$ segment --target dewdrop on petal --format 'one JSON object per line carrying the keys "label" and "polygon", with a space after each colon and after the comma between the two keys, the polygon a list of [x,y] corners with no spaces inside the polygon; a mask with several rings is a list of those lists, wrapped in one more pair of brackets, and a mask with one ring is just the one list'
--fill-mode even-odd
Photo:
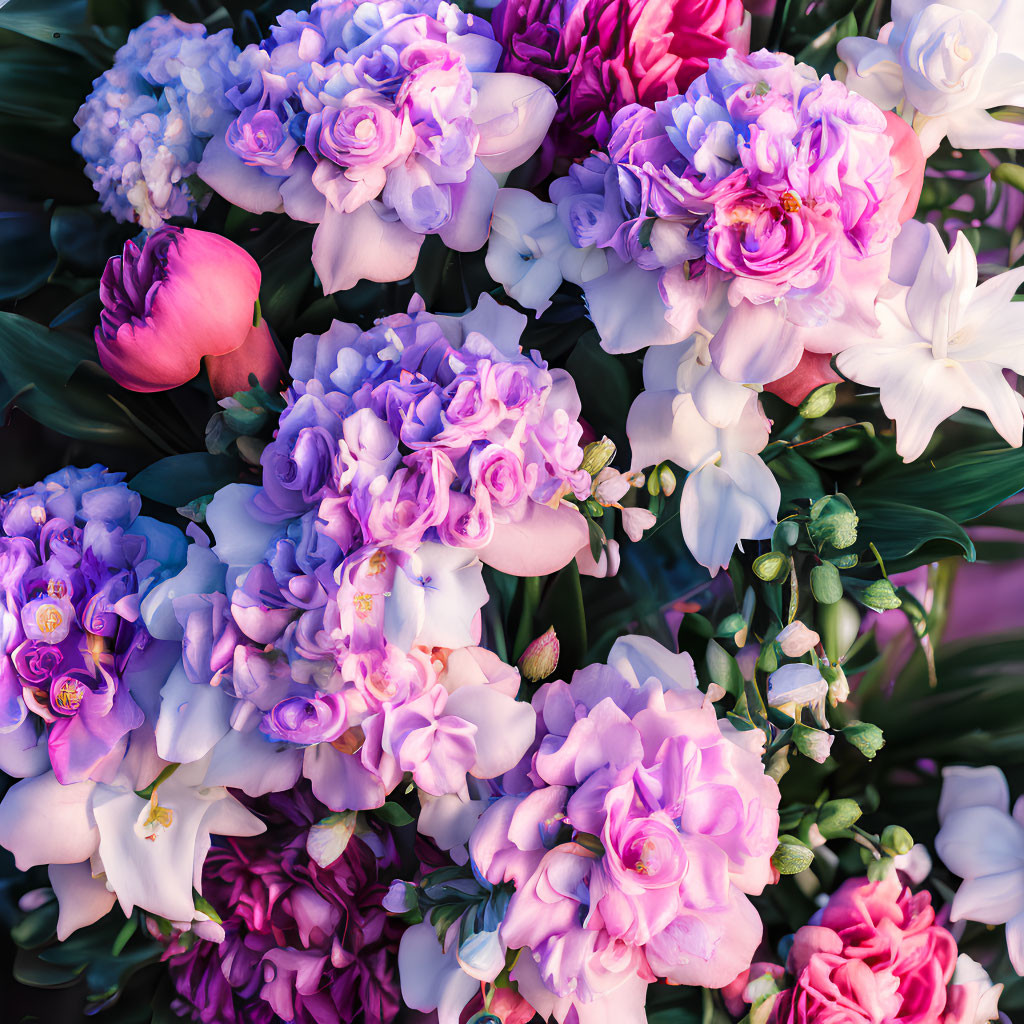
{"label": "dewdrop on petal", "polygon": [[560,649],[559,641],[553,627],[549,627],[547,631],[532,641],[527,647],[519,661],[519,666],[523,676],[530,682],[539,682],[553,674],[558,664]]}

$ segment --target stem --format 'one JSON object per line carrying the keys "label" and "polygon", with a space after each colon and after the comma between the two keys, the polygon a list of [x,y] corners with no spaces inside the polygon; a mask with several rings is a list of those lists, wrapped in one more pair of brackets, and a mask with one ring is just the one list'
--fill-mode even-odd
{"label": "stem", "polygon": [[513,646],[513,660],[517,662],[533,638],[534,624],[534,617],[540,602],[541,586],[541,577],[525,577],[523,587],[523,607]]}

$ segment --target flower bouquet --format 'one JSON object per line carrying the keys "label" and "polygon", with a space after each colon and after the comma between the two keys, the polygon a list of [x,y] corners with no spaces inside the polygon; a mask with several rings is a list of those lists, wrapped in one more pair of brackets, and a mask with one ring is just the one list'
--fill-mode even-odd
{"label": "flower bouquet", "polygon": [[1024,0],[476,0],[316,0],[300,11],[279,0],[9,0],[0,6],[0,382],[5,410],[0,517],[0,988],[4,1021],[242,1024],[982,1024],[1024,1014],[1024,611],[1024,390],[1024,170]]}

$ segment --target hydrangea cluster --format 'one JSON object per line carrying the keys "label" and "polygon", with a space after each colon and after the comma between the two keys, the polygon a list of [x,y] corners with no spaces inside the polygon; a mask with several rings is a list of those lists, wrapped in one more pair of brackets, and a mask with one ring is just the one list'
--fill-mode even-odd
{"label": "hydrangea cluster", "polygon": [[391,1022],[400,1005],[395,958],[401,927],[381,906],[386,887],[380,877],[388,867],[385,850],[376,850],[358,837],[352,837],[342,854],[328,864],[319,864],[306,853],[307,836],[322,813],[306,788],[270,797],[263,807],[274,830],[275,844],[269,847],[263,840],[235,839],[211,851],[203,868],[205,896],[222,917],[222,934],[205,939],[187,931],[169,942],[165,955],[178,997],[176,1008],[185,1018],[209,1024],[269,1024],[281,1020],[302,1024],[348,1024],[358,1018],[376,1024]]}
{"label": "hydrangea cluster", "polygon": [[497,183],[495,177],[523,163],[539,146],[554,112],[554,100],[547,86],[516,74],[494,74],[502,51],[487,20],[465,13],[446,0],[388,0],[382,3],[317,0],[308,13],[284,12],[265,41],[244,51],[253,75],[228,94],[238,116],[207,147],[199,173],[222,196],[251,211],[283,210],[295,219],[320,225],[314,241],[313,263],[327,292],[350,287],[360,279],[394,281],[412,273],[424,235],[438,233],[451,248],[471,252],[484,244]]}
{"label": "hydrangea cluster", "polygon": [[228,735],[279,779],[294,780],[301,767],[318,798],[335,810],[378,807],[408,772],[422,791],[436,796],[465,791],[466,775],[490,778],[515,765],[533,738],[533,711],[517,698],[518,674],[480,647],[479,610],[487,599],[482,562],[513,573],[546,573],[566,565],[588,544],[585,520],[564,495],[587,496],[592,479],[581,467],[579,403],[571,377],[521,353],[517,341],[526,319],[487,299],[464,318],[434,317],[416,299],[409,313],[389,316],[368,331],[339,322],[323,335],[296,340],[290,388],[276,437],[263,453],[264,486],[231,485],[214,497],[205,514],[217,541],[212,550],[194,545],[188,567],[160,593],[169,619],[159,635],[183,637],[184,659],[165,689],[157,730],[158,750],[167,760],[192,761]]}
{"label": "hydrangea cluster", "polygon": [[71,142],[86,162],[86,171],[99,196],[102,209],[118,218],[153,230],[171,218],[195,217],[197,201],[187,179],[196,172],[207,139],[223,130],[231,115],[226,92],[242,72],[229,28],[208,36],[203,25],[186,23],[169,14],[154,17],[130,33],[127,43],[116,52],[114,66],[93,82],[93,90],[74,119],[79,131]]}
{"label": "hydrangea cluster", "polygon": [[[662,977],[675,984],[723,987],[748,965],[761,936],[761,921],[746,895],[759,893],[774,878],[770,858],[777,844],[779,790],[762,766],[760,733],[740,732],[717,718],[712,704],[698,689],[690,656],[672,654],[653,640],[632,636],[615,642],[607,662],[578,671],[571,682],[545,683],[536,694],[537,738],[521,764],[502,778],[502,795],[487,806],[467,841],[475,875],[497,891],[511,882],[515,890],[494,932],[503,953],[491,963],[504,967],[504,950],[522,950],[510,974],[529,1003],[545,1017],[585,1020],[588,1004],[601,1014],[614,1010],[625,1020],[639,1019],[648,983]],[[403,986],[420,984],[411,951],[403,963]],[[476,967],[463,927],[460,961]]]}
{"label": "hydrangea cluster", "polygon": [[6,772],[19,776],[34,775],[51,765],[58,781],[65,785],[108,776],[124,756],[129,733],[143,723],[143,712],[130,690],[129,677],[147,666],[152,639],[140,620],[140,601],[148,586],[174,569],[184,559],[185,539],[179,530],[140,515],[141,499],[123,483],[123,476],[96,465],[84,470],[68,467],[31,487],[17,490],[0,500],[0,592],[3,602],[3,659],[0,663],[0,759]]}

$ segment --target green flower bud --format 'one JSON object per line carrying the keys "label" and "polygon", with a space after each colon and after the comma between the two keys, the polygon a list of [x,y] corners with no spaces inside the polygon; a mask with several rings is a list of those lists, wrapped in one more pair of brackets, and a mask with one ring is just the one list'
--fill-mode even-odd
{"label": "green flower bud", "polygon": [[902,601],[896,594],[892,585],[888,579],[880,579],[870,584],[864,591],[861,598],[864,604],[876,611],[893,610],[901,607]]}
{"label": "green flower bud", "polygon": [[772,864],[781,875],[790,875],[797,874],[810,866],[814,858],[813,851],[793,836],[784,835],[779,837],[779,844],[772,858]]}
{"label": "green flower bud", "polygon": [[861,817],[862,812],[857,802],[851,799],[837,799],[828,801],[819,809],[817,819],[818,829],[825,838],[834,838],[851,827]]}
{"label": "green flower bud", "polygon": [[843,588],[839,572],[834,565],[827,561],[813,567],[810,573],[810,581],[812,593],[815,599],[819,604],[830,605],[839,601],[843,595]]}
{"label": "green flower bud", "polygon": [[880,839],[880,844],[883,850],[887,854],[895,856],[909,853],[914,845],[913,837],[905,828],[895,825],[888,825],[882,833]]}
{"label": "green flower bud", "polygon": [[657,473],[659,480],[662,494],[666,497],[671,497],[675,490],[677,485],[677,481],[674,473],[668,463],[663,463],[657,468]]}
{"label": "green flower bud", "polygon": [[835,403],[836,395],[836,383],[828,383],[811,392],[803,401],[798,408],[799,414],[806,419],[818,418],[829,412]]}
{"label": "green flower bud", "polygon": [[615,444],[607,437],[603,437],[598,441],[592,442],[585,447],[581,468],[594,477],[603,469],[607,467],[615,456],[617,450]]}
{"label": "green flower bud", "polygon": [[872,759],[884,744],[884,737],[881,729],[871,723],[855,722],[845,727],[842,731],[844,738],[859,750],[867,759]]}

